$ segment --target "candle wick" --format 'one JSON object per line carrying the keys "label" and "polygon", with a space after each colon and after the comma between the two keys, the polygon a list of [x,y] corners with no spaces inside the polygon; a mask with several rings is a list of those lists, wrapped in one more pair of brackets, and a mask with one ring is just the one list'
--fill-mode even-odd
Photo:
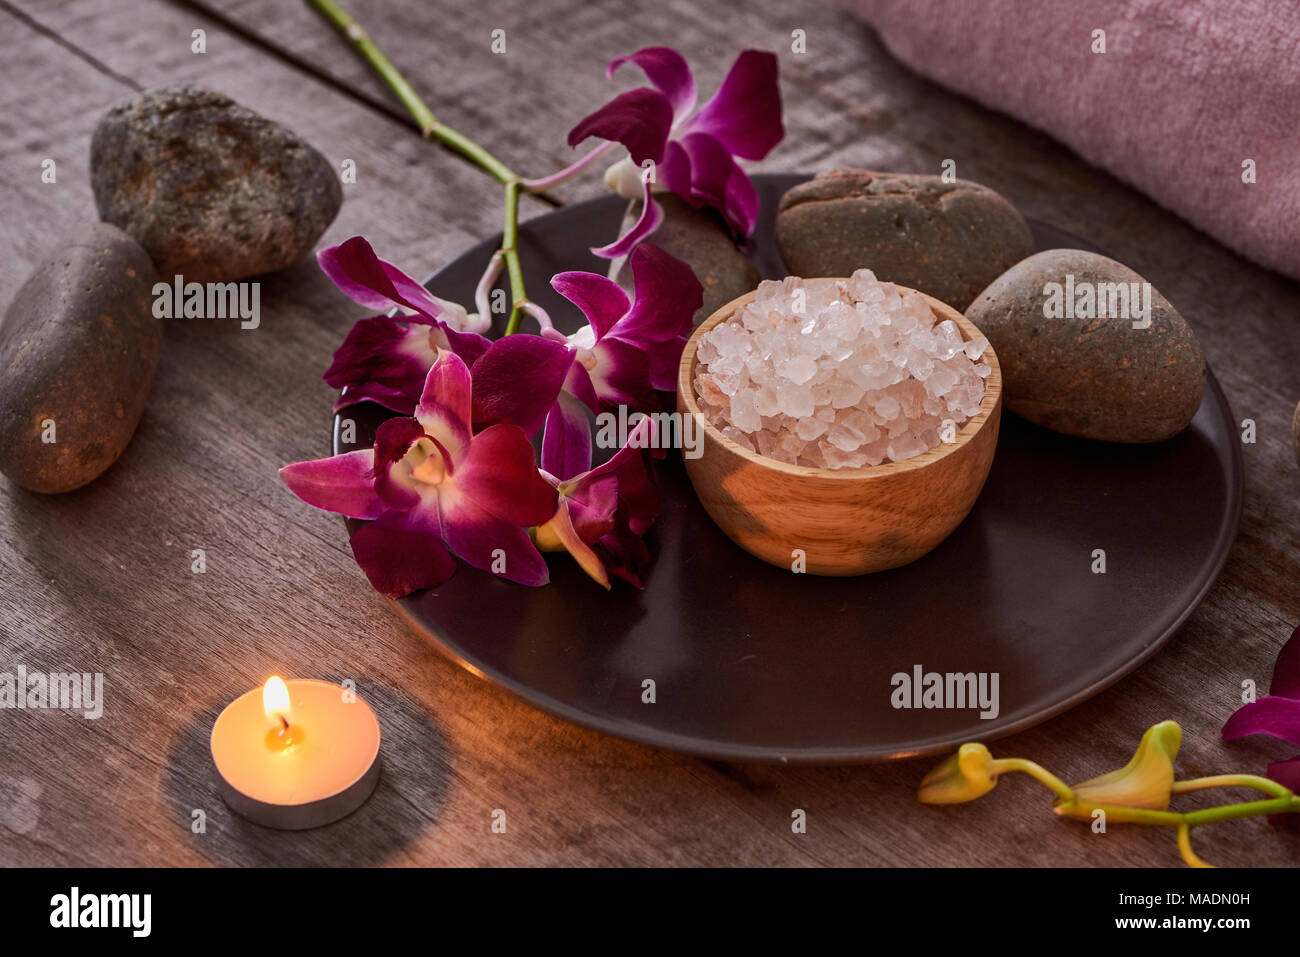
{"label": "candle wick", "polygon": [[282,732],[287,732],[289,729],[289,723],[286,717],[282,714],[278,714],[278,716],[282,725]]}

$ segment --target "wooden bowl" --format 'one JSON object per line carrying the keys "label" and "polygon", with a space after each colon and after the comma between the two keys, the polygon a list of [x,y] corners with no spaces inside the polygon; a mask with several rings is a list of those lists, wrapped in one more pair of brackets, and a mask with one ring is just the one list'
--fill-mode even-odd
{"label": "wooden bowl", "polygon": [[[1002,390],[1000,366],[991,345],[980,359],[991,367],[979,413],[963,425],[953,443],[943,443],[912,459],[863,468],[833,470],[787,464],[747,450],[724,436],[701,412],[694,389],[699,337],[756,298],[753,291],[721,307],[694,331],[684,350],[679,367],[677,410],[694,416],[702,439],[698,458],[684,457],[687,474],[704,508],[720,528],[743,549],[770,564],[794,570],[801,550],[806,573],[831,576],[859,575],[906,565],[931,551],[957,527],[971,509],[989,474],[999,430]],[[967,341],[982,334],[962,314],[936,299],[925,296],[938,321],[953,319]]]}

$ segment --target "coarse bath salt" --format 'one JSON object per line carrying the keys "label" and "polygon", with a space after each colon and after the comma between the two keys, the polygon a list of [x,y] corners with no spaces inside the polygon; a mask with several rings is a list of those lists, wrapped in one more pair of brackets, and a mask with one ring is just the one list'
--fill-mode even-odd
{"label": "coarse bath salt", "polygon": [[849,280],[788,278],[760,283],[754,301],[700,337],[695,388],[702,412],[725,436],[750,451],[785,463],[829,469],[858,468],[915,457],[938,445],[979,412],[990,367],[979,361],[989,344],[982,336],[966,342],[958,325],[949,319],[939,322],[921,293],[878,280],[870,270],[860,269]]}

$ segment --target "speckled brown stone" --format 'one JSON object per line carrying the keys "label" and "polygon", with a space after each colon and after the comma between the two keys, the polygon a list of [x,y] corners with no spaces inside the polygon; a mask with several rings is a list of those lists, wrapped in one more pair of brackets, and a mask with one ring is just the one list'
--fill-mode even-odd
{"label": "speckled brown stone", "polygon": [[[76,230],[36,269],[17,294],[0,324],[0,471],[27,489],[49,493],[66,492],[92,481],[118,459],[134,433],[149,394],[161,341],[162,323],[152,312],[152,288],[158,277],[147,253],[129,236],[112,225],[99,223]],[[52,420],[54,443],[44,442]]]}
{"label": "speckled brown stone", "polygon": [[193,87],[176,87],[143,92],[109,109],[95,129],[91,149],[92,186],[101,219],[121,227],[147,249],[164,279],[180,273],[187,282],[230,281],[282,269],[308,252],[336,215],[343,199],[337,174],[323,155],[289,130],[237,104],[222,94]]}
{"label": "speckled brown stone", "polygon": [[[757,287],[761,277],[756,267],[736,245],[722,220],[707,210],[696,210],[674,194],[664,194],[654,197],[664,212],[664,220],[647,240],[689,264],[703,287],[703,303],[692,318],[696,327],[723,305]],[[631,294],[632,278],[624,257],[611,262],[609,276]],[[622,236],[640,217],[641,201],[632,201],[620,230]]]}
{"label": "speckled brown stone", "polygon": [[1022,216],[1007,200],[991,189],[970,181],[943,182],[939,176],[843,169],[824,172],[785,193],[776,218],[776,239],[790,273],[800,276],[848,276],[858,268],[871,268],[878,278],[915,288],[962,310],[998,275],[1035,250],[1031,234]]}
{"label": "speckled brown stone", "polygon": [[1152,287],[1150,328],[1134,329],[1130,318],[1049,318],[1044,315],[1045,286],[1049,281],[1064,284],[1069,273],[1077,284],[1145,282],[1134,270],[1104,256],[1070,248],[1043,251],[1015,265],[982,292],[965,314],[990,340],[1001,362],[1006,408],[1054,431],[1086,438],[1133,443],[1161,441],[1177,434],[1189,424],[1201,403],[1205,379],[1203,355],[1195,334],[1176,309]]}

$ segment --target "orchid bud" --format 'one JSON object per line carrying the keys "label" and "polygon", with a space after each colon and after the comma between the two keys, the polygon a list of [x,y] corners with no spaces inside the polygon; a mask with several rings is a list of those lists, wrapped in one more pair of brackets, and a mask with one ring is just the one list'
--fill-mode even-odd
{"label": "orchid bud", "polygon": [[1091,805],[1106,805],[1164,811],[1169,807],[1174,779],[1174,761],[1181,742],[1181,728],[1175,721],[1163,721],[1149,728],[1142,738],[1132,759],[1122,768],[1073,787],[1076,802]]}
{"label": "orchid bud", "polygon": [[992,756],[986,747],[979,743],[965,743],[956,753],[930,772],[922,782],[918,790],[918,799],[925,804],[951,804],[967,802],[978,798],[992,790],[996,783]]}

